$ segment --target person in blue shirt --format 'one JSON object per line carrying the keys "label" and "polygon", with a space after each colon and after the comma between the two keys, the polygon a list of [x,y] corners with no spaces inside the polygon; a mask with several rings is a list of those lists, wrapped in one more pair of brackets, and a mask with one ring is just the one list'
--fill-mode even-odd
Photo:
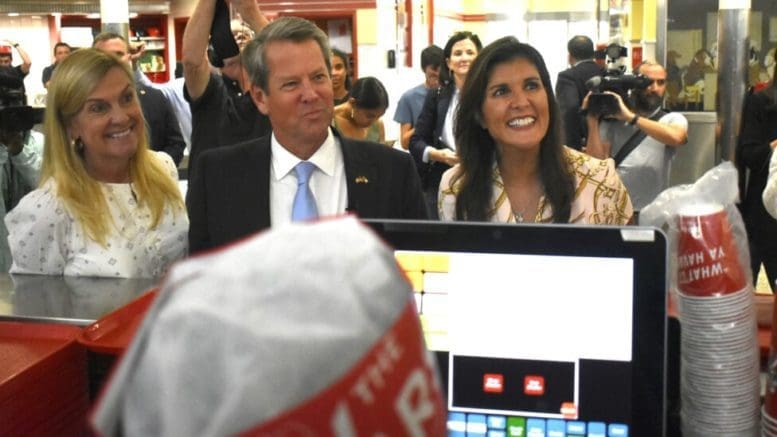
{"label": "person in blue shirt", "polygon": [[394,117],[394,121],[400,124],[400,141],[401,145],[404,149],[408,149],[411,137],[414,132],[415,123],[423,107],[424,100],[429,89],[436,89],[439,85],[439,79],[440,69],[445,57],[442,49],[434,44],[421,51],[421,67],[425,76],[425,82],[406,91],[400,98],[398,102]]}

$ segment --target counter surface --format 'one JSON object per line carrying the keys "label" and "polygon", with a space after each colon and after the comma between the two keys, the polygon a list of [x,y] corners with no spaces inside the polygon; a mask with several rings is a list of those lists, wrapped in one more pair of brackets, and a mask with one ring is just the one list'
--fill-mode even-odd
{"label": "counter surface", "polygon": [[35,275],[0,274],[0,320],[14,320],[72,324],[80,326],[85,326],[141,295],[155,285],[158,281],[148,278],[114,278],[75,277]]}

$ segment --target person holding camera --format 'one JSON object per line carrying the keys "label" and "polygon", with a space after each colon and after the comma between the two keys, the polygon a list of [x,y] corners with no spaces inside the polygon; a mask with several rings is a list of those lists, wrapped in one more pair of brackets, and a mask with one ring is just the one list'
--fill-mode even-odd
{"label": "person holding camera", "polygon": [[[192,118],[191,143],[188,166],[189,184],[195,177],[196,161],[201,153],[207,150],[241,142],[267,135],[271,130],[269,119],[256,108],[250,91],[236,95],[231,92],[222,67],[222,77],[212,71],[211,61],[208,56],[209,43],[213,45],[216,53],[223,61],[227,70],[234,68],[245,75],[244,91],[250,88],[238,44],[225,24],[229,24],[225,16],[229,10],[223,0],[198,0],[183,35],[182,62],[185,85],[184,95],[190,106]],[[229,3],[254,32],[258,32],[269,23],[254,0],[236,0]]]}
{"label": "person holding camera", "polygon": [[[4,217],[6,213],[13,209],[24,196],[37,186],[42,161],[44,138],[42,134],[33,130],[33,126],[42,121],[43,109],[27,106],[22,80],[11,67],[0,67],[0,217]],[[8,272],[12,262],[11,254],[7,239],[8,233],[5,223],[0,223],[0,272]]]}
{"label": "person holding camera", "polygon": [[666,87],[667,73],[661,64],[646,62],[636,68],[634,73],[644,75],[650,83],[643,89],[632,89],[629,96],[630,105],[627,105],[621,95],[612,91],[602,91],[614,99],[617,104],[613,113],[602,114],[588,109],[592,93],[588,93],[581,107],[587,113],[586,122],[588,129],[588,136],[585,151],[592,156],[600,159],[613,158],[618,172],[629,192],[635,211],[638,211],[654,200],[656,196],[668,186],[671,163],[676,148],[687,142],[688,121],[681,113],[667,113],[662,109]]}
{"label": "person holding camera", "polygon": [[[42,134],[31,129],[32,123],[27,123],[23,126],[18,125],[19,118],[15,108],[29,108],[22,106],[0,107],[0,217],[4,217],[8,211],[14,208],[22,198],[36,187],[39,177],[42,160],[44,139]],[[8,231],[4,222],[0,221],[0,272],[8,272],[12,263],[11,251],[8,245]]]}

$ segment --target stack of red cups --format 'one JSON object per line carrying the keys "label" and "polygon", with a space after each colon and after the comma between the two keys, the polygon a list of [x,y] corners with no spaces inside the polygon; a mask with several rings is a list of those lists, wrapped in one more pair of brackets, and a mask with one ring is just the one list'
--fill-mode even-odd
{"label": "stack of red cups", "polygon": [[772,331],[770,351],[767,369],[768,374],[764,402],[762,410],[762,435],[766,437],[777,437],[777,334],[775,331],[777,328],[777,305],[773,305]]}
{"label": "stack of red cups", "polygon": [[677,299],[681,329],[681,399],[683,436],[731,435],[736,436],[757,436],[759,428],[760,389],[757,332],[752,286],[748,283],[732,232],[726,209],[720,204],[707,203],[690,205],[678,211],[677,254]]}

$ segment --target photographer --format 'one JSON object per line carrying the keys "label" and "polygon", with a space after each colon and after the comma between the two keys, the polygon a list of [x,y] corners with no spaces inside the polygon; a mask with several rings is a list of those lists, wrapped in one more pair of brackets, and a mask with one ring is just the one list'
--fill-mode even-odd
{"label": "photographer", "polygon": [[[9,67],[0,67],[0,216],[4,217],[6,213],[16,206],[20,199],[37,186],[42,159],[44,140],[43,135],[32,130],[33,125],[41,120],[42,110],[24,105],[25,97],[21,89],[21,80],[16,77]],[[12,260],[7,240],[8,234],[4,221],[0,221],[0,271],[8,272]]]}
{"label": "photographer", "polygon": [[[672,159],[676,148],[687,142],[688,121],[681,113],[665,113],[662,108],[666,87],[666,70],[659,64],[646,62],[636,69],[635,73],[644,75],[650,81],[645,89],[632,89],[628,99],[632,105],[626,105],[620,94],[610,91],[602,91],[617,101],[617,108],[613,113],[603,114],[592,111],[587,111],[588,138],[586,152],[592,156],[602,159],[610,157],[614,158],[618,173],[629,191],[635,210],[639,210],[654,200],[657,195],[667,187]],[[582,108],[588,110],[592,92],[584,100]]]}
{"label": "photographer", "polygon": [[[6,75],[10,73],[21,81],[21,90],[24,94],[24,88],[23,79],[29,74],[32,63],[29,56],[19,43],[8,39],[0,40],[0,67],[5,67],[10,70],[4,70],[3,74]],[[22,61],[19,65],[13,66],[13,52],[14,48],[19,55]]]}

